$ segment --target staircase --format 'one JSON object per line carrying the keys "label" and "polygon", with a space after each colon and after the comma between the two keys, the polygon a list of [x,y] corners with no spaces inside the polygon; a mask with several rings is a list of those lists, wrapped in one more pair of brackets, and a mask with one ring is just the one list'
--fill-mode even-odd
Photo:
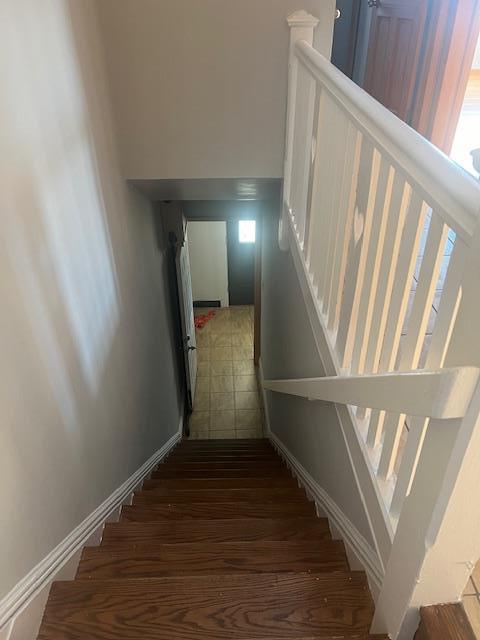
{"label": "staircase", "polygon": [[373,613],[373,605],[364,573],[350,571],[342,541],[332,540],[327,519],[316,517],[314,504],[309,501],[267,440],[207,441],[183,441],[136,494],[132,504],[123,508],[119,523],[107,523],[100,547],[84,548],[75,581],[53,583],[39,634],[39,640],[141,640],[226,640],[268,639],[324,640],[381,638],[368,635]]}

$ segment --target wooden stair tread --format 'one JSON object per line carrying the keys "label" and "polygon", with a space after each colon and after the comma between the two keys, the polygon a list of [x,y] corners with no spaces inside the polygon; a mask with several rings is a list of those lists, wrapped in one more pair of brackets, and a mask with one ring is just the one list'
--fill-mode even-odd
{"label": "wooden stair tread", "polygon": [[196,452],[186,451],[174,453],[168,456],[165,462],[178,461],[195,461],[199,462],[206,461],[231,461],[237,459],[261,462],[263,460],[278,460],[278,455],[273,451],[257,452],[253,452],[246,450],[241,450],[239,451],[222,451]]}
{"label": "wooden stair tread", "polygon": [[265,444],[261,441],[256,444],[248,443],[244,441],[238,442],[225,442],[217,441],[217,443],[211,444],[206,444],[201,441],[197,441],[196,444],[192,442],[185,446],[181,445],[175,450],[178,452],[192,451],[201,452],[216,452],[227,451],[234,452],[238,451],[253,452],[264,452],[275,453],[275,449],[269,444]]}
{"label": "wooden stair tread", "polygon": [[288,501],[307,500],[304,491],[298,488],[280,489],[261,488],[257,489],[252,488],[248,489],[216,489],[178,490],[160,488],[144,490],[135,493],[133,501],[133,504],[157,503],[204,502],[208,503],[217,502],[234,502],[238,501],[249,502],[276,502],[284,500]]}
{"label": "wooden stair tread", "polygon": [[434,605],[420,608],[420,626],[415,636],[415,640],[475,640],[476,636],[471,626],[467,616],[461,603],[450,603],[452,604]]}
{"label": "wooden stair tread", "polygon": [[75,581],[53,583],[39,634],[39,640],[338,640],[385,640],[383,636],[370,636],[368,632],[372,621],[373,605],[364,573],[350,572],[343,542],[332,540],[327,519],[315,517],[315,508],[268,441],[260,440],[183,441],[134,495],[133,504],[123,506],[119,522],[106,524],[100,546],[84,549]]}
{"label": "wooden stair tread", "polygon": [[280,460],[276,459],[259,462],[257,461],[242,460],[240,457],[235,459],[226,461],[207,461],[203,462],[193,461],[168,461],[158,466],[154,471],[160,471],[166,468],[170,469],[187,470],[196,470],[239,469],[254,469],[258,470],[271,469],[286,470],[285,466]]}
{"label": "wooden stair tread", "polygon": [[259,455],[263,454],[276,455],[275,449],[270,445],[237,445],[233,444],[213,445],[199,445],[194,446],[178,447],[171,455],[189,454],[196,453],[207,455],[210,454],[227,454],[231,455],[237,453],[251,454]]}
{"label": "wooden stair tread", "polygon": [[178,543],[201,542],[227,542],[263,540],[268,541],[301,540],[318,540],[330,538],[330,532],[327,518],[303,517],[299,518],[269,519],[265,518],[196,520],[193,528],[190,520],[178,520],[154,522],[129,522],[107,523],[104,530],[101,545],[111,547],[130,546],[134,544],[140,544],[172,541]]}
{"label": "wooden stair tread", "polygon": [[181,469],[169,468],[167,464],[156,470],[152,473],[152,478],[173,478],[177,477],[204,478],[232,478],[261,477],[287,477],[292,478],[287,468],[283,466],[276,468],[260,468],[257,466],[250,468],[232,467],[216,469]]}
{"label": "wooden stair tread", "polygon": [[68,638],[81,638],[85,640],[135,640],[146,638],[158,640],[207,640],[281,638],[318,637],[318,638],[367,636],[373,610],[372,602],[363,574],[341,572],[324,575],[263,574],[259,575],[195,576],[154,579],[104,581],[100,580],[60,582],[52,586],[38,640],[64,640]]}
{"label": "wooden stair tread", "polygon": [[187,518],[192,519],[207,519],[211,518],[218,519],[258,517],[266,517],[270,518],[314,515],[314,503],[298,502],[264,503],[234,502],[217,502],[212,504],[204,503],[176,503],[130,505],[124,506],[121,513],[121,520],[138,521]]}
{"label": "wooden stair tread", "polygon": [[205,446],[213,448],[215,447],[228,445],[237,446],[253,445],[254,446],[264,446],[272,448],[271,442],[266,438],[244,438],[240,439],[197,439],[193,440],[189,439],[183,439],[176,448],[177,449],[183,448],[191,446],[195,447],[200,446]]}
{"label": "wooden stair tread", "polygon": [[198,478],[153,478],[145,480],[143,484],[143,489],[148,490],[156,488],[170,488],[175,490],[232,489],[236,488],[240,489],[257,488],[274,488],[278,489],[285,488],[298,488],[298,484],[291,475],[287,475],[282,476],[261,478],[252,477],[248,478],[212,478],[208,477]]}
{"label": "wooden stair tread", "polygon": [[328,540],[323,542],[307,543],[240,543],[163,545],[155,547],[118,550],[111,550],[100,547],[85,548],[77,571],[77,579],[147,578],[174,575],[254,573],[273,573],[296,572],[319,573],[337,571],[349,571],[343,542]]}

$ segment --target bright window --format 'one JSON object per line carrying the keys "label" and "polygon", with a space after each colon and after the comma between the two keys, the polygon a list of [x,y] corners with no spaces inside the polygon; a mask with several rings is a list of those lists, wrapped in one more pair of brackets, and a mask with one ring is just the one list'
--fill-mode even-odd
{"label": "bright window", "polygon": [[255,243],[256,224],[255,220],[239,220],[239,243]]}

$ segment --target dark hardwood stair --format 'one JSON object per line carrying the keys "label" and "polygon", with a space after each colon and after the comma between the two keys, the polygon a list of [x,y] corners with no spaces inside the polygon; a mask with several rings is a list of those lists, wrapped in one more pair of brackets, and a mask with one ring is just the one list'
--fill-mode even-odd
{"label": "dark hardwood stair", "polygon": [[292,476],[287,475],[283,476],[262,478],[258,477],[222,478],[167,478],[157,479],[153,478],[145,480],[143,486],[143,490],[159,488],[167,490],[182,490],[191,489],[195,490],[206,489],[228,489],[271,488],[275,489],[286,488],[297,488],[298,485]]}
{"label": "dark hardwood stair", "polygon": [[269,503],[235,502],[195,503],[151,503],[125,506],[122,511],[121,520],[141,522],[170,519],[192,519],[199,518],[203,519],[256,518],[264,517],[268,518],[306,516],[315,514],[313,504],[306,501],[301,502],[297,501]]}
{"label": "dark hardwood stair", "polygon": [[107,523],[100,546],[83,549],[75,580],[52,584],[38,640],[337,640],[342,639],[371,640],[381,637],[368,635],[373,613],[373,604],[363,572],[350,572],[343,543],[332,540],[327,519],[316,517],[314,507],[266,440],[217,441],[183,441],[134,495],[133,504],[123,507],[119,523]]}
{"label": "dark hardwood stair", "polygon": [[224,489],[182,490],[165,489],[160,487],[136,492],[133,500],[133,504],[163,503],[204,502],[210,503],[215,502],[273,502],[305,500],[305,493],[299,488],[283,488],[279,489],[273,488]]}
{"label": "dark hardwood stair", "polygon": [[179,520],[148,522],[130,522],[108,523],[105,528],[101,547],[118,548],[162,542],[167,543],[221,542],[278,541],[318,541],[331,538],[327,519],[314,517],[300,518],[284,518],[275,519],[259,518],[216,520],[196,520],[193,528],[190,520]]}
{"label": "dark hardwood stair", "polygon": [[156,479],[167,478],[219,478],[276,477],[290,477],[287,468],[279,466],[273,468],[260,465],[256,465],[249,467],[244,467],[238,466],[236,462],[234,465],[228,465],[222,468],[207,469],[209,468],[192,469],[176,468],[167,464],[163,465],[153,472],[152,478]]}
{"label": "dark hardwood stair", "polygon": [[302,572],[319,573],[330,571],[349,571],[343,546],[339,541],[324,540],[311,542],[246,542],[206,544],[207,543],[177,544],[138,547],[134,549],[112,550],[107,551],[103,548],[86,548],[83,553],[78,570],[77,577],[90,579],[95,578],[103,579],[122,578],[159,577],[163,575],[231,574],[242,573]]}

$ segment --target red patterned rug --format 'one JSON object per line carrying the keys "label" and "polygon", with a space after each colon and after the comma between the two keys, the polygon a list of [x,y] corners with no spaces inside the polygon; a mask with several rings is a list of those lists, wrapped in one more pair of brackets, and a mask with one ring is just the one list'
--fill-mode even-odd
{"label": "red patterned rug", "polygon": [[196,316],[194,320],[196,329],[202,329],[215,315],[215,311],[212,310],[207,313],[208,314]]}

